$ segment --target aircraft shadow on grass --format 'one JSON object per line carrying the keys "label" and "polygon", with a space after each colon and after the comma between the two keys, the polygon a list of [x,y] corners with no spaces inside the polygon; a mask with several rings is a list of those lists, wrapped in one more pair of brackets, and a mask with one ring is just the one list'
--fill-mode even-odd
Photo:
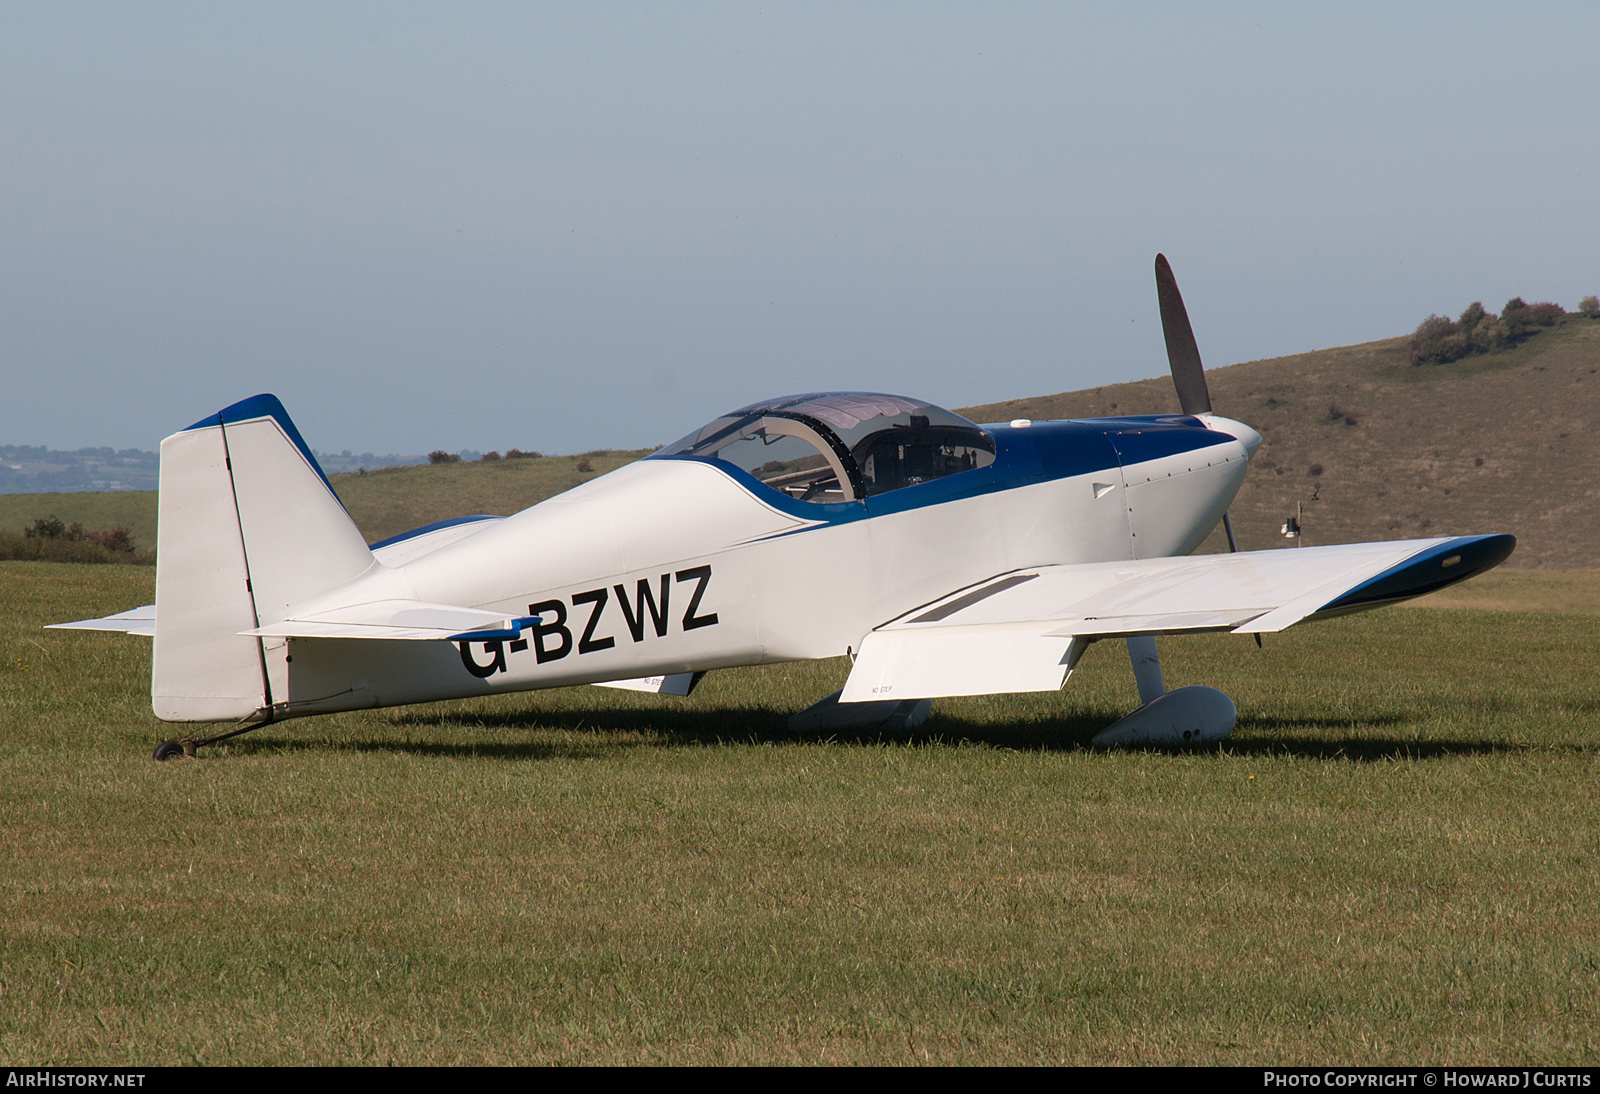
{"label": "aircraft shadow on grass", "polygon": [[[239,742],[234,746],[248,751],[273,749],[411,753],[422,755],[517,760],[567,759],[632,749],[774,744],[823,744],[842,747],[918,746],[961,744],[1025,751],[1067,752],[1094,750],[1090,740],[1117,716],[1111,711],[1086,710],[1008,724],[936,716],[915,729],[894,731],[844,729],[821,733],[791,729],[784,711],[755,707],[714,711],[641,707],[629,709],[503,712],[492,713],[454,712],[397,715],[390,724],[402,734],[340,741],[296,740]],[[1248,756],[1341,759],[1359,762],[1442,759],[1525,751],[1525,745],[1460,737],[1421,739],[1397,736],[1392,729],[1415,721],[1401,712],[1374,713],[1353,724],[1350,719],[1318,716],[1260,718],[1240,717],[1241,734],[1222,741],[1193,745],[1151,744],[1145,751],[1176,755],[1202,750]],[[557,730],[572,735],[559,743],[541,739],[469,742],[432,739],[431,734],[441,729],[497,731]]]}

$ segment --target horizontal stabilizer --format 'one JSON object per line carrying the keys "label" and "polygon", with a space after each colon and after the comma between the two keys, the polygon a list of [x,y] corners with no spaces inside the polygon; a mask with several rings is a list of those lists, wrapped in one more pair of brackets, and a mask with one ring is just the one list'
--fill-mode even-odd
{"label": "horizontal stabilizer", "polygon": [[240,633],[261,637],[329,638],[419,641],[456,640],[489,641],[517,638],[522,626],[537,621],[537,617],[510,617],[502,613],[408,600],[385,600],[339,608],[290,619]]}
{"label": "horizontal stabilizer", "polygon": [[74,629],[119,632],[153,637],[155,632],[155,608],[153,604],[132,609],[109,617],[48,625],[46,629]]}

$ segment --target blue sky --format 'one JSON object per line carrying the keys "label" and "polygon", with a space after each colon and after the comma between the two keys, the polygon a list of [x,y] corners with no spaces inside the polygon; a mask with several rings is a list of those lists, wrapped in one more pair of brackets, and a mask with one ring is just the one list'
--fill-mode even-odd
{"label": "blue sky", "polygon": [[559,452],[665,443],[720,411],[770,394],[833,388],[887,389],[955,406],[1156,375],[1165,369],[1150,263],[1159,249],[1172,259],[1209,366],[1389,336],[1479,298],[1495,310],[1512,294],[1566,305],[1600,289],[1599,7],[1594,5],[524,4],[7,4],[0,36],[0,443],[153,448],[164,435],[250,393],[278,393],[314,448],[406,452],[517,447]]}

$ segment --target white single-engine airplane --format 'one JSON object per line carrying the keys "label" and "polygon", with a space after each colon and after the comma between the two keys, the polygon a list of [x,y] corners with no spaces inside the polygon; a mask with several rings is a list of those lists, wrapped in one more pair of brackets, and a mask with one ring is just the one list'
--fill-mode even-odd
{"label": "white single-engine airplane", "polygon": [[156,604],[118,615],[59,626],[153,635],[153,712],[168,722],[235,722],[225,733],[159,744],[158,760],[279,720],[321,713],[589,683],[686,695],[709,669],[846,655],[855,659],[846,686],[793,717],[796,729],[917,725],[934,697],[1060,689],[1090,642],[1126,638],[1143,706],[1094,738],[1101,745],[1215,740],[1232,731],[1236,708],[1223,692],[1198,685],[1165,692],[1154,636],[1197,631],[1267,632],[1412,598],[1489,569],[1510,555],[1515,537],[1496,534],[1188,557],[1215,526],[1226,517],[1261,435],[1242,423],[1213,414],[1192,329],[1166,258],[1157,255],[1156,275],[1166,343],[1183,413],[981,426],[916,398],[841,391],[765,400],[727,413],[648,457],[509,517],[461,517],[367,545],[277,398],[263,394],[237,403],[164,440],[161,447]]}

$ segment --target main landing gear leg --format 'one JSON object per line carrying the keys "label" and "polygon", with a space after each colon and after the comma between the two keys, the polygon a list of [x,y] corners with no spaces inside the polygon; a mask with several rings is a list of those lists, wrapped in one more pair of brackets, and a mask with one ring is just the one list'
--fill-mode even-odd
{"label": "main landing gear leg", "polygon": [[1142,704],[1139,708],[1095,736],[1091,743],[1098,747],[1164,744],[1200,743],[1224,738],[1232,731],[1236,718],[1236,706],[1226,694],[1217,689],[1195,685],[1166,692],[1154,635],[1129,636],[1127,644]]}

